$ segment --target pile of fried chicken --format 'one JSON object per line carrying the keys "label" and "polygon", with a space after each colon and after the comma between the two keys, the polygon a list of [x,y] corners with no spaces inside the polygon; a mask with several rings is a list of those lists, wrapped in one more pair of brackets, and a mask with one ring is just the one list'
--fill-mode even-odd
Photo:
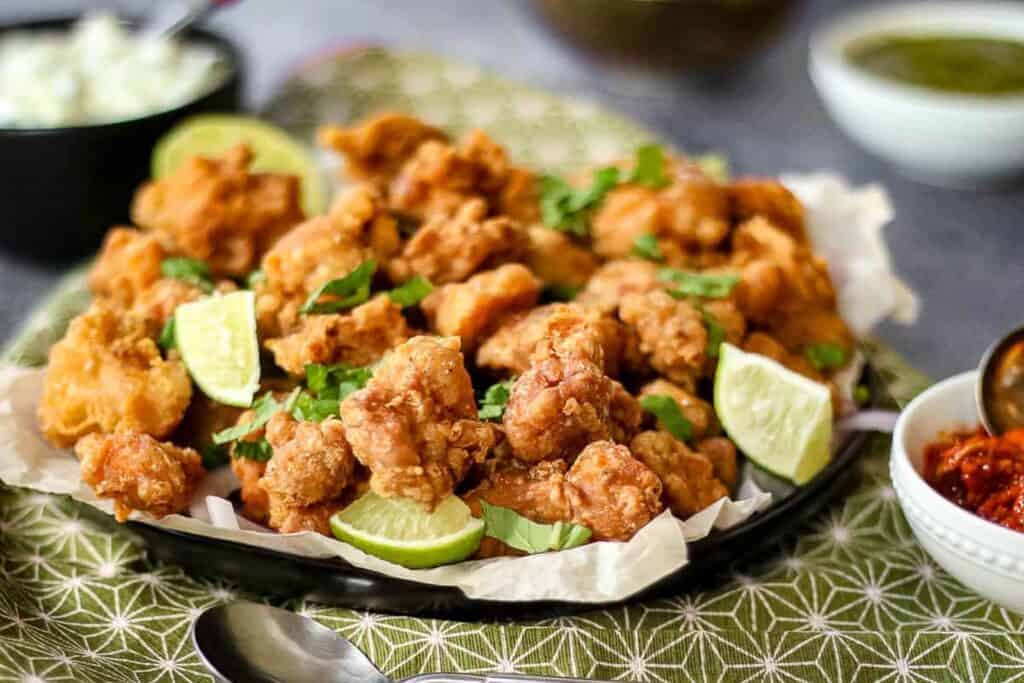
{"label": "pile of fried chicken", "polygon": [[[132,227],[111,228],[88,280],[95,300],[51,350],[39,412],[40,429],[54,445],[75,448],[84,482],[113,502],[120,521],[136,509],[158,516],[184,511],[205,470],[201,454],[215,432],[252,421],[253,412],[218,404],[197,390],[175,349],[163,350],[157,341],[178,305],[248,286],[255,292],[259,341],[265,352],[262,389],[281,399],[302,383],[310,364],[372,369],[372,377],[321,421],[298,419],[284,409],[230,446],[244,516],[282,532],[309,530],[329,534],[328,518],[366,491],[412,499],[428,509],[455,493],[479,516],[482,500],[540,523],[571,522],[589,527],[594,541],[626,541],[666,508],[684,519],[729,494],[737,480],[737,449],[723,434],[708,399],[721,341],[770,357],[815,381],[829,384],[836,367],[820,368],[808,360],[805,350],[823,342],[851,352],[854,340],[840,316],[825,262],[811,250],[800,202],[779,182],[757,178],[717,182],[686,158],[664,155],[659,186],[631,181],[625,159],[619,181],[581,213],[586,229],[561,230],[547,223],[540,175],[512,164],[505,150],[479,129],[454,142],[442,131],[407,115],[384,113],[350,127],[325,126],[319,143],[343,155],[347,185],[324,216],[303,216],[297,177],[251,172],[251,151],[240,145],[219,158],[192,158],[171,176],[143,184],[132,203]],[[345,276],[372,258],[377,266],[370,298],[355,307],[319,314],[303,313],[304,302],[325,283]],[[735,287],[705,296],[677,291],[665,271],[734,275]],[[685,438],[640,406],[645,396],[670,397],[690,427]],[[161,263],[176,256],[206,263],[213,286],[166,276]],[[418,276],[432,284],[432,292],[406,309],[381,292]],[[481,418],[481,397],[485,388],[505,381],[508,395],[500,417]],[[241,455],[240,443],[266,442],[265,458]],[[481,547],[482,556],[511,552],[496,540]],[[590,178],[585,171],[565,183],[578,189]]]}

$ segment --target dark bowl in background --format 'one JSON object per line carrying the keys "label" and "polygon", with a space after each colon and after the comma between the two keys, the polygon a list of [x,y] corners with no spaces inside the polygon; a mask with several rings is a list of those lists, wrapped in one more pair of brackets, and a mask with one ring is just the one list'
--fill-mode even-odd
{"label": "dark bowl in background", "polygon": [[[190,28],[179,39],[212,46],[222,54],[229,68],[224,80],[199,97],[177,108],[118,122],[58,128],[0,128],[0,245],[13,251],[48,261],[65,261],[96,249],[109,226],[128,221],[130,203],[136,187],[150,176],[150,154],[159,137],[184,118],[198,113],[239,111],[241,105],[243,60],[235,46],[224,38],[203,30]],[[10,31],[68,30],[76,17],[68,17],[0,25],[0,38]]]}
{"label": "dark bowl in background", "polygon": [[535,12],[557,32],[577,47],[601,60],[623,66],[634,66],[661,71],[692,71],[731,65],[749,56],[776,35],[797,0],[621,0],[531,0]]}

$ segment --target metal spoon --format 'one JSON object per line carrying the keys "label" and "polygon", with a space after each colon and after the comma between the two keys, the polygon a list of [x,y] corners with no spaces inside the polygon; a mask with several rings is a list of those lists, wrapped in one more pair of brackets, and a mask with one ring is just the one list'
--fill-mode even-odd
{"label": "metal spoon", "polygon": [[1016,428],[1024,428],[1024,324],[1004,336],[989,347],[981,360],[976,388],[976,402],[983,426],[990,434],[997,436]]}
{"label": "metal spoon", "polygon": [[203,19],[215,10],[229,4],[235,0],[200,0],[170,1],[166,0],[157,4],[155,9],[146,19],[138,34],[150,38],[156,38],[169,39]]}
{"label": "metal spoon", "polygon": [[[192,623],[192,639],[199,656],[218,681],[256,683],[392,683],[365,655],[347,639],[313,620],[286,610],[252,602],[237,602],[208,609]],[[501,674],[475,675],[449,674],[427,674],[405,679],[405,683],[588,683],[583,679],[572,679]]]}

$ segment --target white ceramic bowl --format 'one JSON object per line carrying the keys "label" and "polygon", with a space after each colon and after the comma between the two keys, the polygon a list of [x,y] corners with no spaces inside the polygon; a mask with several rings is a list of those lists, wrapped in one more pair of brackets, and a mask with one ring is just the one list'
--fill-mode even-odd
{"label": "white ceramic bowl", "polygon": [[871,152],[899,166],[908,173],[939,184],[980,185],[1006,180],[1024,172],[1024,96],[983,97],[944,93],[891,81],[866,72],[849,63],[843,53],[853,40],[867,36],[890,33],[934,35],[976,35],[1024,40],[1024,2],[920,2],[894,5],[885,4],[847,15],[827,25],[812,37],[810,53],[810,76],[833,119],[849,136]]}
{"label": "white ceramic bowl", "polygon": [[977,593],[1011,610],[1024,612],[1024,534],[1005,528],[966,511],[944,498],[926,483],[921,475],[925,447],[941,433],[961,428],[974,428],[978,423],[974,389],[977,373],[973,371],[954,376],[932,387],[917,397],[903,410],[895,429],[890,461],[891,476],[899,502],[917,539],[933,559],[948,572]]}

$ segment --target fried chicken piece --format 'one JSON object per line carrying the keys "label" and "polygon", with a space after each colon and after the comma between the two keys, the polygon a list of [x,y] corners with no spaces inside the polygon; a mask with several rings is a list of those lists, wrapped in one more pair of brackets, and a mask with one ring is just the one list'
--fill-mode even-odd
{"label": "fried chicken piece", "polygon": [[[496,470],[492,476],[463,497],[475,516],[482,516],[482,502],[511,509],[537,523],[573,522],[591,528],[594,541],[626,541],[661,512],[662,485],[652,471],[631,456],[627,447],[599,440],[587,446],[569,469],[564,461],[547,461],[538,463],[528,469],[512,466]],[[509,554],[508,549],[491,547],[489,554]]]}
{"label": "fried chicken piece", "polygon": [[462,281],[477,271],[492,268],[507,262],[520,260],[526,252],[527,238],[525,232],[518,223],[506,217],[486,218],[487,206],[483,199],[473,199],[460,206],[453,216],[438,215],[427,221],[405,245],[400,255],[389,263],[388,272],[394,282],[403,282],[418,274],[436,285]]}
{"label": "fried chicken piece", "polygon": [[708,458],[712,463],[715,476],[731,491],[738,481],[738,473],[737,450],[732,441],[722,435],[703,439],[696,442],[694,448],[698,453]]}
{"label": "fried chicken piece", "polygon": [[119,312],[98,300],[84,313],[72,321],[64,338],[52,347],[38,412],[40,427],[48,439],[57,446],[67,447],[87,434],[95,432],[138,431],[161,439],[171,433],[182,419],[192,395],[191,381],[183,364],[178,360],[163,360],[154,339],[159,330],[152,321],[127,312]]}
{"label": "fried chicken piece", "polygon": [[826,383],[826,379],[805,357],[791,352],[782,344],[770,334],[758,331],[750,333],[744,342],[743,347],[745,351],[765,356],[779,363],[789,369],[817,382]]}
{"label": "fried chicken piece", "polygon": [[528,463],[550,459],[575,457],[589,442],[611,439],[611,407],[614,391],[613,383],[596,364],[588,360],[568,356],[564,358],[551,357],[536,363],[520,376],[512,386],[503,417],[503,423],[507,438],[516,458]]}
{"label": "fried chicken piece", "polygon": [[273,454],[259,483],[267,493],[271,506],[306,507],[339,497],[351,481],[355,463],[352,451],[345,437],[344,427],[340,419],[332,417],[320,422],[297,421],[285,412],[278,412],[267,422],[265,437],[273,450]]}
{"label": "fried chicken piece", "polygon": [[[266,524],[269,516],[270,501],[267,492],[260,483],[267,467],[267,461],[255,460],[238,454],[235,442],[230,445],[230,467],[240,483],[240,495],[243,505],[242,513],[247,519],[260,524]],[[257,442],[265,439],[265,426],[248,433],[238,440],[244,442]],[[255,419],[256,413],[252,410],[246,410],[239,415],[235,423],[237,425],[249,423]],[[275,398],[282,400],[283,396],[275,392]]]}
{"label": "fried chicken piece", "polygon": [[184,281],[172,278],[161,278],[140,292],[132,309],[135,313],[155,321],[162,326],[173,316],[175,310],[179,305],[198,300],[206,295],[201,288]]}
{"label": "fried chicken piece", "polygon": [[114,499],[116,519],[120,522],[126,521],[133,510],[145,511],[158,518],[186,509],[197,482],[205,474],[199,454],[194,450],[159,441],[147,434],[129,430],[111,434],[87,434],[75,444],[75,452],[80,460],[82,480],[94,489],[98,497]]}
{"label": "fried chicken piece", "polygon": [[477,366],[519,374],[526,371],[536,358],[571,353],[601,365],[609,376],[619,376],[626,337],[622,324],[610,316],[574,303],[555,303],[537,307],[510,317],[479,348],[476,358]]}
{"label": "fried chicken piece", "polygon": [[142,293],[161,278],[161,263],[168,256],[156,235],[143,233],[130,227],[116,227],[108,231],[99,255],[90,271],[88,280],[89,288],[96,297],[103,298],[122,308],[131,308]]}
{"label": "fried chicken piece", "polygon": [[663,288],[663,283],[659,281],[657,276],[658,266],[648,261],[629,259],[611,261],[600,267],[587,282],[583,289],[576,298],[574,302],[608,313],[615,313],[624,297],[630,294],[642,294]]}
{"label": "fried chicken piece", "polygon": [[263,338],[275,337],[292,330],[298,321],[299,310],[311,294],[328,281],[345,276],[366,260],[375,259],[380,267],[386,264],[387,260],[399,250],[400,240],[396,221],[387,210],[382,195],[370,185],[359,185],[342,192],[332,205],[328,215],[312,218],[286,233],[263,258],[261,267],[267,279],[257,289],[257,314]]}
{"label": "fried chicken piece", "polygon": [[504,215],[524,225],[535,223],[540,220],[539,199],[537,195],[537,182],[535,176],[527,170],[519,167],[510,167],[508,171],[503,185],[496,197],[491,198],[494,215]]}
{"label": "fried chicken piece", "polygon": [[200,392],[196,392],[180,424],[173,434],[172,441],[190,445],[200,450],[205,446],[212,444],[212,439],[214,434],[238,423],[239,416],[243,413],[242,409],[225,405],[207,397]]}
{"label": "fried chicken piece", "polygon": [[[638,395],[640,399],[653,395],[663,395],[672,398],[678,405],[682,414],[692,425],[692,435],[694,439],[700,439],[706,436],[713,435],[720,433],[720,425],[713,408],[710,404],[684,388],[664,379],[657,379],[641,387]],[[659,421],[658,428],[663,431],[668,431]]]}
{"label": "fried chicken piece", "polygon": [[835,345],[843,349],[847,358],[850,358],[855,344],[853,335],[836,310],[814,308],[778,318],[769,327],[775,338],[789,350],[802,355],[811,346],[821,344]]}
{"label": "fried chicken piece", "polygon": [[607,259],[627,258],[631,253],[637,238],[643,235],[661,236],[661,209],[659,204],[657,191],[641,185],[622,185],[609,192],[594,213],[591,220],[591,239],[594,252]]}
{"label": "fried chicken piece", "polygon": [[390,112],[383,112],[347,128],[331,124],[320,127],[317,135],[319,144],[343,155],[346,160],[345,171],[351,178],[381,182],[389,181],[422,143],[428,140],[446,141],[447,137],[442,131],[408,115]]}
{"label": "fried chicken piece", "polygon": [[713,463],[706,457],[694,451],[665,431],[647,431],[639,434],[631,441],[630,448],[634,457],[652,470],[663,483],[663,498],[665,503],[678,518],[685,519],[702,510],[723,497],[728,497],[729,492],[725,485],[715,477]]}
{"label": "fried chicken piece", "polygon": [[276,500],[270,500],[266,524],[280,533],[316,532],[326,536],[333,536],[330,526],[330,519],[334,514],[347,506],[352,501],[343,497],[307,506],[288,506]]}
{"label": "fried chicken piece", "polygon": [[533,225],[527,229],[528,242],[525,262],[533,273],[546,285],[565,288],[576,289],[583,287],[599,265],[599,261],[592,252],[577,245],[566,234],[538,225]]}
{"label": "fried chicken piece", "polygon": [[617,443],[628,443],[639,430],[643,421],[644,412],[639,402],[620,382],[612,380],[612,398],[609,409],[609,423],[612,440]]}
{"label": "fried chicken piece", "polygon": [[281,338],[267,341],[265,345],[273,353],[276,364],[294,376],[304,375],[305,365],[310,363],[329,364],[343,363],[352,366],[365,366],[376,362],[390,349],[407,340],[410,332],[400,306],[391,301],[387,294],[382,294],[344,314],[313,315],[304,317],[295,331]]}
{"label": "fried chicken piece", "polygon": [[371,471],[370,487],[379,495],[411,498],[431,509],[454,490],[474,462],[481,462],[495,442],[494,429],[478,420],[473,386],[464,365],[458,339],[417,336],[390,351],[378,365],[372,378],[364,388],[351,394],[341,403],[340,414],[355,457]]}
{"label": "fried chicken piece", "polygon": [[630,294],[624,297],[620,306],[619,316],[637,335],[639,350],[651,368],[676,383],[692,391],[703,369],[707,356],[708,334],[701,313],[688,303],[674,298],[661,289],[643,294]]}
{"label": "fried chicken piece", "polygon": [[783,185],[772,178],[738,178],[728,185],[727,192],[731,201],[734,215],[739,223],[760,215],[785,232],[797,242],[803,244],[807,243],[804,209],[800,201]]}
{"label": "fried chicken piece", "polygon": [[[738,269],[740,279],[732,293],[732,299],[746,318],[764,326],[772,321],[783,295],[784,283],[784,273],[779,264],[769,258],[756,258],[751,260],[747,259]],[[735,268],[727,268],[731,272],[737,272]]]}
{"label": "fried chicken piece", "polygon": [[484,336],[506,316],[535,305],[540,291],[540,283],[525,266],[518,264],[507,264],[496,269],[479,273],[463,283],[449,284],[436,289],[420,302],[421,307],[434,331],[443,336],[459,336],[466,351],[475,348]]}
{"label": "fried chicken piece", "polygon": [[185,162],[173,175],[145,183],[136,193],[131,210],[133,222],[159,238],[166,250],[207,262],[215,276],[241,277],[256,267],[262,254],[283,234],[303,219],[299,180],[297,176],[262,173],[252,173],[248,170],[253,158],[251,150],[243,144],[232,148],[220,159],[194,157]]}

